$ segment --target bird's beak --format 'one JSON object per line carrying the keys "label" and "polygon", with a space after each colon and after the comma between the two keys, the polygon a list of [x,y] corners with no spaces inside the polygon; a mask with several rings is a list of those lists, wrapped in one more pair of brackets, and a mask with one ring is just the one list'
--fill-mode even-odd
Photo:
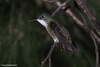
{"label": "bird's beak", "polygon": [[36,21],[38,20],[36,19],[32,20],[29,20],[29,22]]}

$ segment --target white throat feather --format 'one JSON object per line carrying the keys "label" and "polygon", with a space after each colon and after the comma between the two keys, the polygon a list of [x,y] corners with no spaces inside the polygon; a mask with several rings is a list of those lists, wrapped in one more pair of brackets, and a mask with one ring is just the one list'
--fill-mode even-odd
{"label": "white throat feather", "polygon": [[38,19],[36,20],[42,25],[47,28],[47,24],[46,21]]}

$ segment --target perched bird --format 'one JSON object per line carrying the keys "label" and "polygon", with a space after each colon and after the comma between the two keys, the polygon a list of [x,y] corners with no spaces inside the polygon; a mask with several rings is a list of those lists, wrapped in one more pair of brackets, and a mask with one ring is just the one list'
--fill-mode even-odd
{"label": "perched bird", "polygon": [[36,19],[40,24],[44,26],[52,38],[53,38],[55,44],[56,43],[61,43],[63,47],[64,47],[69,51],[74,51],[76,49],[72,42],[71,36],[70,35],[68,31],[66,31],[68,30],[64,28],[61,24],[57,23],[58,22],[54,20],[49,14],[45,13],[42,14]]}

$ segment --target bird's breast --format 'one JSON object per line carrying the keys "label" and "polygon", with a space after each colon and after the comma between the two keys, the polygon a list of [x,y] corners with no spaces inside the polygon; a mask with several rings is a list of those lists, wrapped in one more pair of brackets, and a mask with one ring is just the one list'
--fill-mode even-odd
{"label": "bird's breast", "polygon": [[58,44],[59,40],[56,35],[55,32],[56,24],[52,21],[48,26],[47,31],[48,29],[48,32],[53,39],[55,43],[56,41]]}

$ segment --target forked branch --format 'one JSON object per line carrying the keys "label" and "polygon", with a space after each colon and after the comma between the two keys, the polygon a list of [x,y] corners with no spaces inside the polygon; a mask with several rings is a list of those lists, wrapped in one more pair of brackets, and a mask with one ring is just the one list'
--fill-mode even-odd
{"label": "forked branch", "polygon": [[49,67],[51,67],[51,57],[52,51],[53,51],[55,46],[56,46],[57,43],[53,42],[55,43],[52,45],[50,50],[46,57],[42,62],[41,67],[43,67],[43,66],[46,62],[48,58],[49,60]]}

